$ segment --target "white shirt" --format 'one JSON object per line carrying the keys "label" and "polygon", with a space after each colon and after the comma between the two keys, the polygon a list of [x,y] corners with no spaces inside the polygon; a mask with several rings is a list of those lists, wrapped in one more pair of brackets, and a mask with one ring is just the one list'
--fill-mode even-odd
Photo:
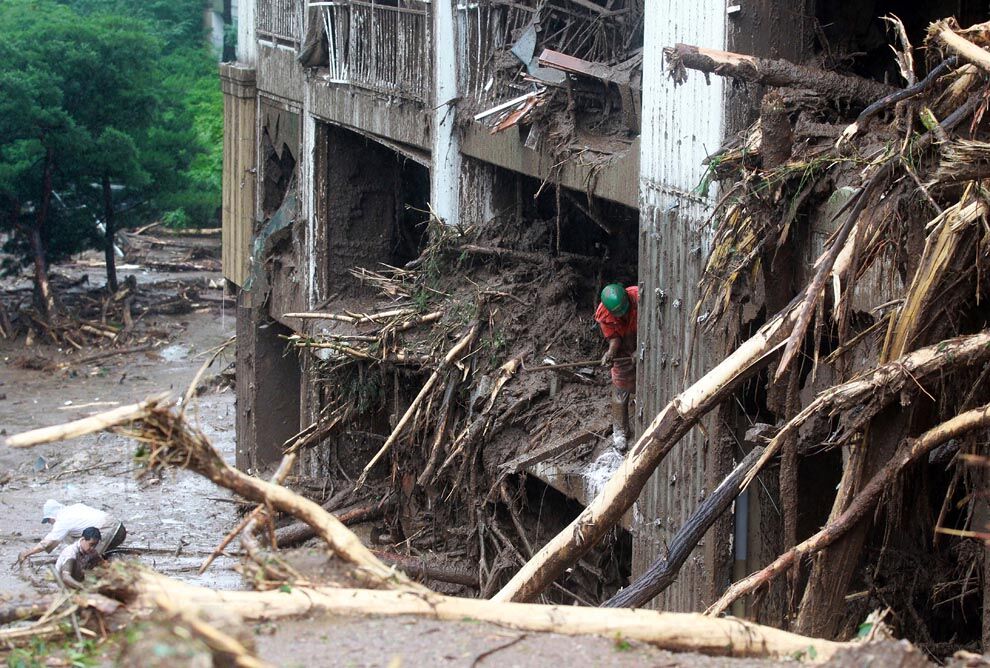
{"label": "white shirt", "polygon": [[101,533],[109,529],[114,520],[106,512],[79,503],[63,507],[58,511],[52,528],[42,541],[60,543],[67,539],[75,541],[81,537],[83,531],[89,527],[95,527],[100,529]]}
{"label": "white shirt", "polygon": [[61,580],[62,567],[69,561],[75,559],[78,561],[82,554],[78,539],[64,548],[61,552],[55,564],[55,570]]}

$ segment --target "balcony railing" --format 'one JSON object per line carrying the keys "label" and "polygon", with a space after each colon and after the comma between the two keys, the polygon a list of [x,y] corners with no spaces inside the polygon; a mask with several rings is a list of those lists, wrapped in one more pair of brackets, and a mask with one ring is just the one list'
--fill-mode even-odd
{"label": "balcony railing", "polygon": [[256,31],[258,39],[298,46],[302,38],[302,22],[303,0],[258,0],[256,12]]}
{"label": "balcony railing", "polygon": [[328,54],[327,60],[318,64],[327,67],[331,82],[348,84],[387,94],[425,102],[429,97],[431,86],[432,61],[429,4],[428,0],[394,0],[387,2],[352,0],[341,0],[332,2],[310,1],[310,21],[319,21]]}

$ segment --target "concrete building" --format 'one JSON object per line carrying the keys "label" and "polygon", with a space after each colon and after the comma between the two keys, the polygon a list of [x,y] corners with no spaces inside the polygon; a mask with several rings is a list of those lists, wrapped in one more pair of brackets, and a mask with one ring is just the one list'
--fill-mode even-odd
{"label": "concrete building", "polygon": [[[642,0],[238,0],[238,61],[220,66],[225,102],[223,226],[225,276],[238,294],[238,465],[256,471],[278,457],[277,445],[313,420],[321,405],[306,362],[285,354],[282,338],[300,326],[283,314],[317,309],[333,297],[335,285],[352,265],[394,261],[393,222],[412,201],[451,225],[484,225],[502,208],[548,183],[639,222],[624,239],[639,264],[628,271],[641,289],[637,425],[646,425],[686,380],[701,376],[725,342],[700,340],[693,311],[708,244],[706,222],[718,198],[716,183],[705,189],[705,158],[751,119],[759,90],[734,90],[717,77],[694,76],[676,89],[665,71],[663,48],[679,43],[800,59],[809,52],[815,3]],[[741,446],[713,419],[684,438],[658,470],[629,517],[634,576],[665,551],[666,542],[741,454]],[[760,515],[764,503],[755,497],[737,504],[738,512],[714,527],[658,604],[668,610],[697,610],[713,600],[735,573],[752,570],[777,552],[763,537],[773,530],[773,519]],[[596,113],[609,123],[584,125],[561,140],[546,123],[526,123],[526,114],[549,94],[598,99]],[[589,491],[580,474],[543,467],[529,471],[584,502]],[[316,460],[307,462],[311,475],[325,474]]]}

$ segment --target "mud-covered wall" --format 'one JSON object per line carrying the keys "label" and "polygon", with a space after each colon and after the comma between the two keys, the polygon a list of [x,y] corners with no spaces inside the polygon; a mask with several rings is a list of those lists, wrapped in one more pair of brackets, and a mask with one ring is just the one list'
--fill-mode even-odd
{"label": "mud-covered wall", "polygon": [[[672,3],[668,12],[647,12],[644,43],[643,121],[640,179],[640,265],[639,358],[636,416],[639,434],[678,391],[710,367],[710,341],[695,338],[693,307],[698,298],[697,287],[707,252],[707,238],[703,225],[714,202],[714,190],[704,196],[695,190],[704,175],[703,159],[723,142],[723,88],[721,78],[690,77],[687,83],[675,88],[665,73],[662,48],[680,41],[720,49],[725,45],[725,3],[720,0],[700,0],[694,3]],[[652,561],[665,554],[667,544],[714,482],[706,478],[711,423],[691,431],[669,454],[647,484],[634,510],[633,545],[633,577],[641,573]],[[706,550],[728,545],[727,537],[709,535],[684,566],[678,579],[654,604],[667,611],[697,610],[712,600],[713,575],[706,567]]]}
{"label": "mud-covered wall", "polygon": [[[771,58],[780,58],[800,63],[805,61],[812,55],[815,32],[815,0],[755,0],[745,3],[730,3],[740,5],[739,11],[728,14],[726,24],[726,39],[727,49],[734,52]],[[725,98],[727,132],[730,134],[744,129],[755,119],[764,90],[763,86],[749,84],[727,86]]]}
{"label": "mud-covered wall", "polygon": [[292,332],[270,319],[265,306],[249,306],[244,298],[248,294],[242,291],[238,295],[237,319],[236,431],[237,435],[236,466],[245,471],[258,472],[280,459],[282,443],[299,430],[300,397],[298,389],[300,384],[300,367],[295,352],[287,349],[283,336]]}
{"label": "mud-covered wall", "polygon": [[323,150],[318,150],[314,176],[316,187],[316,224],[325,230],[326,249],[317,255],[322,258],[322,269],[331,290],[353,282],[348,270],[356,266],[372,268],[389,261],[396,245],[397,220],[400,195],[402,191],[400,158],[397,154],[366,138],[338,127],[322,124],[316,141],[323,144]]}

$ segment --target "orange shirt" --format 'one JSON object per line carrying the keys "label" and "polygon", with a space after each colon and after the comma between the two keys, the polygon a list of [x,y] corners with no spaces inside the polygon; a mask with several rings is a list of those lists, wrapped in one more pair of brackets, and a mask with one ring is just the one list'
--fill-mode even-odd
{"label": "orange shirt", "polygon": [[638,286],[629,286],[625,290],[631,306],[625,316],[617,317],[607,310],[603,304],[599,304],[594,316],[595,321],[599,323],[603,336],[607,339],[616,338],[623,338],[631,334],[635,336],[637,331],[638,301],[639,297]]}

